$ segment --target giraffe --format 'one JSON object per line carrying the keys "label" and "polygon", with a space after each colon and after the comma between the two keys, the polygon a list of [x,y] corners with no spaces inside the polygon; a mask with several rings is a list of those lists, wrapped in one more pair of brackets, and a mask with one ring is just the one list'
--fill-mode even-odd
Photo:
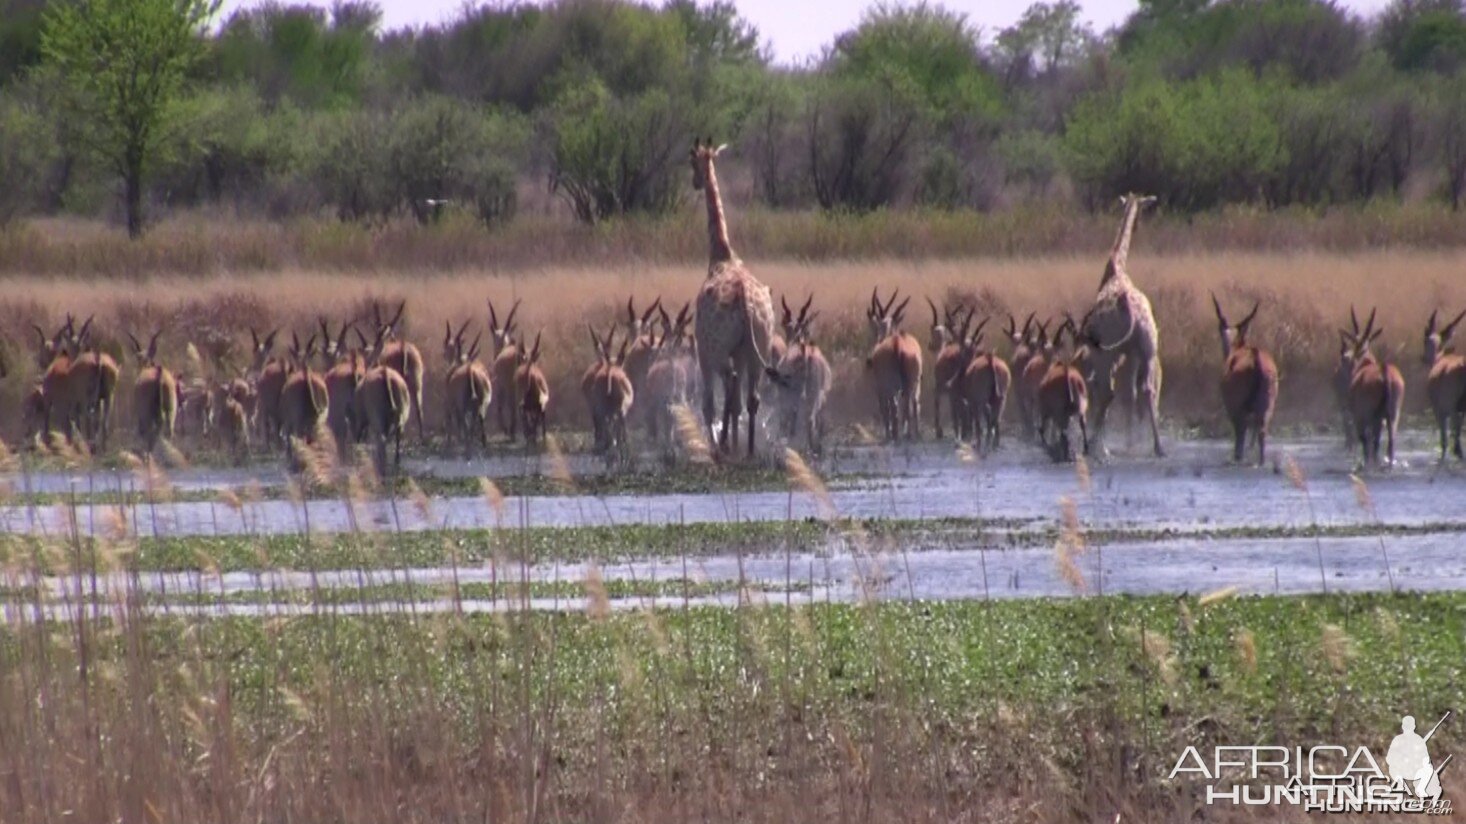
{"label": "giraffe", "polygon": [[695,304],[695,335],[698,363],[702,378],[702,410],[710,439],[715,412],[714,379],[721,377],[725,389],[723,429],[718,441],[720,451],[725,453],[737,447],[736,429],[740,410],[740,388],[745,392],[748,417],[748,456],[754,455],[756,419],[760,404],[759,382],[769,368],[768,357],[776,319],[770,289],[750,273],[731,246],[713,161],[726,146],[713,146],[710,142],[695,141],[690,153],[693,189],[705,192],[710,248],[708,273]]}
{"label": "giraffe", "polygon": [[1090,443],[1104,454],[1103,437],[1107,409],[1118,393],[1127,408],[1127,441],[1133,427],[1137,400],[1143,402],[1148,413],[1155,456],[1164,456],[1158,429],[1158,410],[1162,379],[1158,347],[1158,330],[1149,300],[1132,282],[1126,270],[1129,248],[1140,211],[1156,201],[1155,197],[1131,193],[1121,197],[1124,215],[1103,275],[1095,302],[1083,324],[1083,337],[1091,346],[1091,368],[1097,379],[1090,388],[1094,403],[1095,431]]}

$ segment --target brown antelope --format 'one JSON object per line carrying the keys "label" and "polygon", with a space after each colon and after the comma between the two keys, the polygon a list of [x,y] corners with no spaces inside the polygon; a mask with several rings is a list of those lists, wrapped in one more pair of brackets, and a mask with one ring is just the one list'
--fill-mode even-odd
{"label": "brown antelope", "polygon": [[407,302],[403,300],[391,320],[383,325],[378,305],[373,302],[374,318],[377,322],[378,332],[384,334],[384,345],[380,354],[379,364],[395,371],[402,377],[409,390],[411,413],[418,421],[419,442],[426,442],[423,406],[424,363],[419,347],[399,337],[399,324]]}
{"label": "brown antelope", "polygon": [[110,429],[110,419],[120,375],[118,365],[111,355],[100,350],[90,338],[92,320],[90,316],[77,334],[72,346],[73,356],[71,371],[73,378],[81,387],[82,395],[80,412],[88,441],[95,441],[96,448],[106,451]]}
{"label": "brown antelope", "polygon": [[[627,334],[631,342],[626,358],[625,369],[636,393],[641,394],[644,388],[647,373],[655,357],[653,320],[661,306],[660,296],[639,316],[634,308],[634,299],[629,297],[627,305]],[[523,408],[525,399],[521,398],[519,405]],[[638,407],[637,414],[642,414]]]}
{"label": "brown antelope", "polygon": [[446,379],[448,431],[450,442],[455,435],[461,440],[466,457],[470,455],[474,439],[478,441],[481,449],[487,452],[487,421],[492,400],[492,384],[488,371],[477,359],[481,333],[466,350],[462,340],[469,324],[466,320],[455,336],[449,324],[444,343],[444,358],[449,367]]}
{"label": "brown antelope", "polygon": [[1354,368],[1354,340],[1361,332],[1354,306],[1350,305],[1350,331],[1340,330],[1340,346],[1337,364],[1332,377],[1332,385],[1338,410],[1341,417],[1341,429],[1344,439],[1345,450],[1352,450],[1357,442],[1350,396],[1350,389]]}
{"label": "brown antelope", "polygon": [[41,340],[36,362],[44,370],[35,390],[38,406],[39,430],[45,437],[50,435],[53,423],[60,424],[62,437],[73,440],[85,401],[86,392],[78,374],[73,374],[74,346],[71,333],[72,321],[68,315],[67,323],[50,338],[37,326],[32,325]]}
{"label": "brown antelope", "polygon": [[394,444],[393,467],[401,468],[401,440],[403,432],[409,424],[412,411],[411,389],[404,376],[384,361],[386,346],[384,334],[380,332],[368,360],[368,367],[354,395],[354,420],[357,436],[362,439],[370,438],[375,447],[374,458],[378,474],[386,474],[386,441],[391,438]]}
{"label": "brown antelope", "polygon": [[988,319],[984,320],[969,336],[964,327],[961,359],[965,361],[963,373],[955,379],[957,384],[955,388],[963,397],[967,418],[963,426],[964,434],[970,434],[979,452],[990,452],[1000,447],[1000,422],[1012,382],[1012,373],[1007,363],[990,348],[984,350],[982,346],[983,329]]}
{"label": "brown antelope", "polygon": [[[1084,376],[1074,361],[1079,355],[1079,343],[1075,325],[1070,318],[1057,329],[1051,342],[1054,347],[1037,395],[1038,428],[1037,434],[1040,444],[1049,449],[1051,457],[1056,461],[1074,460],[1074,454],[1069,435],[1071,421],[1077,420],[1081,435],[1081,447],[1084,452],[1088,452],[1089,438],[1087,425],[1088,401],[1088,387]],[[1070,331],[1070,350],[1067,355],[1058,351],[1065,330]],[[1048,442],[1051,424],[1056,435],[1053,443]]]}
{"label": "brown antelope", "polygon": [[1248,315],[1235,325],[1229,323],[1216,297],[1212,295],[1222,348],[1224,365],[1221,377],[1221,393],[1225,410],[1234,430],[1234,461],[1242,462],[1248,428],[1254,432],[1257,441],[1259,466],[1265,462],[1265,446],[1268,430],[1278,395],[1279,373],[1271,354],[1247,342],[1248,330],[1260,307],[1259,302]]}
{"label": "brown antelope", "polygon": [[[1018,398],[1021,415],[1025,416],[1028,428],[1024,437],[1042,441],[1039,437],[1040,419],[1038,414],[1039,390],[1048,372],[1054,352],[1053,342],[1050,338],[1048,328],[1051,321],[1035,322],[1025,335],[1024,367],[1018,372],[1018,386],[1016,394]],[[1056,330],[1054,337],[1058,337]]]}
{"label": "brown antelope", "polygon": [[177,383],[171,372],[157,362],[157,343],[161,330],[152,335],[146,350],[132,333],[128,333],[139,368],[134,389],[134,412],[137,418],[137,430],[146,455],[152,454],[160,438],[166,442],[172,438],[177,412]]}
{"label": "brown antelope", "polygon": [[250,375],[253,380],[257,406],[256,415],[260,431],[261,440],[267,450],[279,444],[283,426],[281,397],[290,367],[289,359],[274,357],[273,350],[279,329],[272,330],[262,340],[254,329],[250,327],[252,342],[252,359]]}
{"label": "brown antelope", "polygon": [[900,329],[909,297],[892,311],[899,290],[895,290],[883,306],[874,291],[867,314],[872,337],[872,350],[866,364],[873,374],[883,426],[888,440],[898,440],[903,433],[911,440],[919,440],[919,392],[922,367],[921,348],[916,339]]}
{"label": "brown antelope", "polygon": [[501,432],[507,433],[512,441],[516,438],[519,400],[514,390],[514,375],[518,366],[518,346],[514,337],[514,319],[521,302],[516,299],[501,326],[493,302],[489,299],[488,304],[490,315],[490,341],[494,358],[491,371],[493,384],[500,389],[493,401],[496,416]]}
{"label": "brown antelope", "polygon": [[1443,327],[1437,328],[1437,310],[1430,316],[1424,335],[1423,361],[1428,368],[1428,397],[1438,425],[1440,440],[1440,459],[1443,463],[1447,459],[1448,436],[1451,441],[1451,452],[1459,459],[1463,457],[1461,438],[1463,419],[1466,415],[1466,357],[1456,354],[1450,343],[1455,328],[1466,315],[1466,309]]}
{"label": "brown antelope", "polygon": [[279,428],[286,441],[287,458],[294,464],[298,464],[294,442],[315,443],[318,429],[325,423],[329,403],[329,396],[323,377],[312,368],[311,360],[315,347],[315,334],[309,338],[304,348],[301,347],[298,335],[294,335],[288,359],[284,366],[288,371],[281,387],[279,399]]}
{"label": "brown antelope", "polygon": [[1023,376],[1028,361],[1034,350],[1035,313],[1030,312],[1022,327],[1017,326],[1015,319],[1010,313],[1007,317],[1007,327],[1002,331],[1009,343],[1011,351],[1009,361],[1012,373],[1018,379],[1014,394],[1017,400],[1022,432],[1025,438],[1030,436],[1034,428],[1033,408],[1031,400],[1023,390]]}
{"label": "brown antelope", "polygon": [[232,383],[219,386],[211,393],[214,397],[215,421],[215,429],[222,443],[229,451],[236,465],[242,465],[248,455],[250,443],[250,430],[249,414],[243,402],[234,395]]}
{"label": "brown antelope", "polygon": [[209,439],[214,427],[217,408],[215,394],[202,378],[188,378],[180,375],[177,380],[178,394],[177,402],[178,414],[177,428],[182,436],[194,437],[201,441]]}
{"label": "brown antelope", "polygon": [[939,318],[937,307],[928,296],[927,301],[931,310],[932,320],[928,350],[934,357],[933,370],[934,380],[933,407],[935,435],[939,439],[943,438],[941,411],[943,396],[948,398],[952,424],[960,436],[961,421],[965,416],[965,412],[961,407],[965,399],[953,390],[960,382],[959,376],[966,365],[963,361],[963,342],[956,333],[954,309],[944,307],[943,317]]}
{"label": "brown antelope", "polygon": [[627,435],[626,419],[634,403],[634,389],[623,367],[624,356],[631,342],[629,338],[623,341],[618,354],[611,354],[614,343],[615,327],[613,323],[604,339],[598,338],[592,327],[590,331],[598,358],[598,366],[586,375],[590,378],[589,398],[592,417],[597,423],[597,432],[604,434],[605,444],[598,443],[598,448],[605,448],[608,460],[618,458],[623,463],[629,462],[631,457],[629,441]]}
{"label": "brown antelope", "polygon": [[343,325],[338,336],[333,341],[327,321],[323,317],[319,321],[322,339],[326,341],[324,351],[332,363],[323,376],[327,397],[326,424],[336,444],[338,456],[343,462],[349,458],[355,430],[355,394],[364,376],[366,369],[364,355],[365,341],[358,330],[359,348],[348,348],[347,335],[353,326],[350,322]]}
{"label": "brown antelope", "polygon": [[539,365],[541,334],[537,332],[533,347],[527,351],[521,346],[518,357],[519,363],[515,373],[515,391],[520,400],[524,431],[527,442],[543,441],[546,433],[547,410],[550,397],[548,383],[542,369]]}
{"label": "brown antelope", "polygon": [[1371,345],[1381,336],[1383,329],[1374,329],[1375,313],[1373,309],[1366,324],[1358,337],[1352,337],[1351,357],[1353,365],[1349,395],[1355,430],[1359,439],[1365,463],[1379,463],[1381,434],[1387,438],[1387,458],[1390,466],[1395,462],[1394,445],[1404,397],[1405,385],[1403,376],[1397,366],[1385,362],[1371,350]]}
{"label": "brown antelope", "polygon": [[819,312],[807,312],[812,301],[812,295],[802,308],[797,319],[787,330],[788,340],[784,356],[775,366],[777,377],[774,382],[778,397],[785,438],[797,437],[799,426],[804,426],[808,448],[813,455],[821,452],[824,432],[823,409],[833,382],[833,372],[827,360],[813,338],[811,327]]}
{"label": "brown antelope", "polygon": [[646,394],[637,394],[646,408],[645,416],[649,440],[655,444],[665,439],[670,448],[674,443],[675,423],[672,412],[679,404],[690,407],[696,394],[697,368],[693,353],[693,342],[689,328],[692,321],[691,302],[684,304],[675,321],[669,318],[665,310],[661,310],[663,332],[655,343],[656,356],[648,371],[646,382]]}

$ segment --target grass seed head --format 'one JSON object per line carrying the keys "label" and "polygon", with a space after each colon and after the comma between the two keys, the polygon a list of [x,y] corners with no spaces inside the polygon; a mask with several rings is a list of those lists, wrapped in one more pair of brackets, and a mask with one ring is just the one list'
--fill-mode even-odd
{"label": "grass seed head", "polygon": [[1241,668],[1248,673],[1256,673],[1257,665],[1257,649],[1254,635],[1250,629],[1243,627],[1234,634],[1234,645]]}
{"label": "grass seed head", "polygon": [[712,462],[712,452],[697,416],[687,404],[681,403],[672,406],[672,412],[677,440],[690,461],[696,464],[706,464]]}
{"label": "grass seed head", "polygon": [[1342,674],[1347,671],[1349,661],[1354,655],[1354,640],[1348,636],[1342,628],[1334,624],[1326,624],[1323,628],[1320,639],[1319,651],[1336,674]]}

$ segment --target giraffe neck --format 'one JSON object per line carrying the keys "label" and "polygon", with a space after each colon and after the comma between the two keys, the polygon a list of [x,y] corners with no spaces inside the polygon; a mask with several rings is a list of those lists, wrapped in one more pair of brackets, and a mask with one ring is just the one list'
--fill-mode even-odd
{"label": "giraffe neck", "polygon": [[1125,277],[1128,259],[1128,252],[1133,236],[1134,229],[1140,209],[1140,198],[1129,198],[1126,203],[1124,215],[1102,279],[1102,285],[1117,277]]}
{"label": "giraffe neck", "polygon": [[722,201],[712,161],[710,157],[707,162],[704,187],[708,217],[708,224],[710,247],[710,266],[730,261],[735,258],[729,239]]}

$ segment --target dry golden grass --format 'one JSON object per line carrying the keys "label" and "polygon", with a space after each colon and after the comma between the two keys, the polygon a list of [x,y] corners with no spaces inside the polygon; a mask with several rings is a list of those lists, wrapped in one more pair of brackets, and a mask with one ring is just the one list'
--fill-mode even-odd
{"label": "dry golden grass", "polygon": [[[235,374],[246,366],[247,329],[283,326],[308,335],[318,314],[338,318],[362,316],[370,299],[407,299],[406,334],[423,348],[428,364],[429,426],[440,425],[442,372],[438,341],[445,321],[485,323],[486,297],[502,304],[523,297],[519,327],[529,336],[543,329],[546,373],[551,382],[551,425],[584,427],[577,380],[591,359],[583,324],[616,319],[628,295],[659,296],[674,310],[693,296],[703,276],[700,265],[613,265],[593,267],[528,268],[508,275],[483,269],[435,275],[414,271],[287,271],[231,277],[157,277],[132,281],[11,277],[0,311],[12,373],[5,392],[12,404],[34,374],[32,321],[54,327],[66,312],[97,315],[103,338],[116,343],[125,331],[164,326],[164,361],[188,373],[187,345],[193,342],[208,367]],[[1466,307],[1466,250],[1276,254],[1229,252],[1164,256],[1146,252],[1143,235],[1132,263],[1132,276],[1155,304],[1165,376],[1162,413],[1170,423],[1220,432],[1223,426],[1216,386],[1221,354],[1207,292],[1215,290],[1225,305],[1242,312],[1256,298],[1264,303],[1252,330],[1255,341],[1273,352],[1283,373],[1277,423],[1284,426],[1336,424],[1327,380],[1337,351],[1337,330],[1353,303],[1363,311],[1377,305],[1385,334],[1380,351],[1403,365],[1413,398],[1406,411],[1420,409],[1419,335],[1432,307]],[[763,261],[750,251],[750,268],[779,294],[798,300],[812,291],[822,315],[815,333],[835,366],[835,425],[866,421],[862,363],[868,343],[863,310],[874,286],[914,296],[906,326],[923,333],[929,323],[922,299],[975,301],[980,314],[1082,312],[1095,292],[1101,266],[1098,256],[932,261],[884,260],[842,263]],[[127,362],[123,384],[131,380],[133,365]],[[118,424],[130,429],[125,408]]]}

